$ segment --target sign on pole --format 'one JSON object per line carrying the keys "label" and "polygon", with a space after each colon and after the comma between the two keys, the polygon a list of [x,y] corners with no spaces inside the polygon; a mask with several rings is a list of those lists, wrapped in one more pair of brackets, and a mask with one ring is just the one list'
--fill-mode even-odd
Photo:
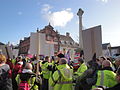
{"label": "sign on pole", "polygon": [[92,60],[92,58],[94,54],[95,53],[96,53],[96,57],[103,55],[102,54],[102,39],[101,26],[95,26],[97,27],[90,28],[82,31],[83,37],[83,44],[84,50],[83,48],[84,52],[84,57],[86,62],[90,60]]}

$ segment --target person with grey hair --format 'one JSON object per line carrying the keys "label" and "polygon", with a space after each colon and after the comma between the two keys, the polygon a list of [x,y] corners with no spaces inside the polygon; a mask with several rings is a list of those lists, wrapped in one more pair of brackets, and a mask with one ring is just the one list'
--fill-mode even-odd
{"label": "person with grey hair", "polygon": [[113,71],[112,67],[112,63],[108,60],[104,60],[102,63],[102,70],[108,70]]}
{"label": "person with grey hair", "polygon": [[111,66],[111,62],[108,60],[104,60],[102,63],[103,70],[98,70],[97,75],[97,80],[96,84],[91,88],[98,88],[99,87],[108,88],[112,87],[117,84],[116,80],[115,79],[116,75],[112,70]]}
{"label": "person with grey hair", "polygon": [[26,63],[25,67],[23,68],[22,72],[17,75],[16,79],[18,87],[18,90],[20,89],[21,90],[21,84],[26,82],[29,86],[30,89],[33,89],[38,90],[38,87],[35,83],[34,85],[36,78],[36,76],[32,71],[33,68],[31,63]]}
{"label": "person with grey hair", "polygon": [[73,70],[69,67],[67,63],[67,59],[65,58],[61,58],[59,61],[59,65],[57,67],[58,71],[57,69],[50,78],[49,81],[49,85],[53,87],[54,89],[55,90],[72,90],[72,82]]}
{"label": "person with grey hair", "polygon": [[26,63],[26,64],[23,70],[22,69],[22,73],[32,73],[32,70],[33,68],[31,63]]}
{"label": "person with grey hair", "polygon": [[59,65],[63,64],[67,64],[67,59],[65,58],[61,58],[60,62],[59,60]]}
{"label": "person with grey hair", "polygon": [[116,75],[116,79],[118,83],[119,84],[117,84],[114,86],[110,88],[105,89],[103,88],[96,88],[93,90],[120,90],[120,66],[117,70]]}
{"label": "person with grey hair", "polygon": [[120,90],[120,66],[117,70],[116,75],[116,79],[118,83],[118,84],[113,87],[106,89],[107,90]]}

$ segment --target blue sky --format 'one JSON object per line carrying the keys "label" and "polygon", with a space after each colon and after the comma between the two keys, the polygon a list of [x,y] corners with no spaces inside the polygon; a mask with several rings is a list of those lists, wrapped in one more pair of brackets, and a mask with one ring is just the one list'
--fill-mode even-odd
{"label": "blue sky", "polygon": [[47,26],[49,22],[53,25],[54,29],[59,31],[61,34],[65,34],[66,32],[70,32],[70,35],[74,38],[72,39],[77,40],[78,38],[79,27],[78,24],[78,16],[75,14],[77,13],[79,8],[81,8],[84,10],[83,19],[83,25],[86,29],[94,26],[101,25],[102,25],[102,42],[104,43],[108,43],[110,42],[112,46],[119,46],[120,44],[119,36],[120,32],[119,30],[120,28],[120,4],[119,6],[120,0],[0,0],[0,42],[7,43],[8,41],[15,44],[20,42],[19,41],[19,40],[30,35],[30,32],[36,32],[37,26],[39,29],[43,29],[46,25]]}

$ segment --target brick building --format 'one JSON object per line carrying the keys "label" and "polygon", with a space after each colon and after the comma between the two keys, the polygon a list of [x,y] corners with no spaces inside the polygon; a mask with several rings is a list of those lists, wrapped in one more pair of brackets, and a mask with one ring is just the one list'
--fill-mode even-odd
{"label": "brick building", "polygon": [[[54,29],[50,24],[46,26],[42,29],[41,30],[37,29],[37,33],[44,33],[46,38],[46,42],[50,43],[54,42],[54,51],[56,52],[61,51],[64,52],[62,51],[72,50],[72,52],[78,47],[78,43],[77,45],[74,40],[73,40],[68,32],[67,31],[66,35],[60,35],[57,30],[54,30]],[[19,54],[28,54],[29,53],[30,43],[30,37],[25,37],[24,40],[20,40],[20,41],[19,48],[20,46]]]}
{"label": "brick building", "polygon": [[19,55],[22,54],[28,54],[28,51],[30,47],[30,37],[24,37],[24,40],[20,40],[19,47]]}

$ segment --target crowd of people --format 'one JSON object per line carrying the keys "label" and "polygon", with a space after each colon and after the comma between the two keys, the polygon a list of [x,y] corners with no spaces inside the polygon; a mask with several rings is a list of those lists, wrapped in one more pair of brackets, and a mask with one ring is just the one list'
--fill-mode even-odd
{"label": "crowd of people", "polygon": [[51,57],[47,56],[46,57],[41,59],[42,60],[37,60],[37,57],[35,56],[32,58],[25,57],[19,56],[15,59],[9,59],[11,58],[6,59],[6,57],[2,54],[0,54],[0,90],[119,90],[120,84],[120,57],[118,57],[113,60],[113,58],[104,57],[102,56],[89,61],[85,63],[83,58],[78,58],[79,66],[79,67],[76,72],[73,67],[73,64],[72,59],[68,64],[68,60],[65,57],[65,55],[61,53],[60,53],[56,55]]}

